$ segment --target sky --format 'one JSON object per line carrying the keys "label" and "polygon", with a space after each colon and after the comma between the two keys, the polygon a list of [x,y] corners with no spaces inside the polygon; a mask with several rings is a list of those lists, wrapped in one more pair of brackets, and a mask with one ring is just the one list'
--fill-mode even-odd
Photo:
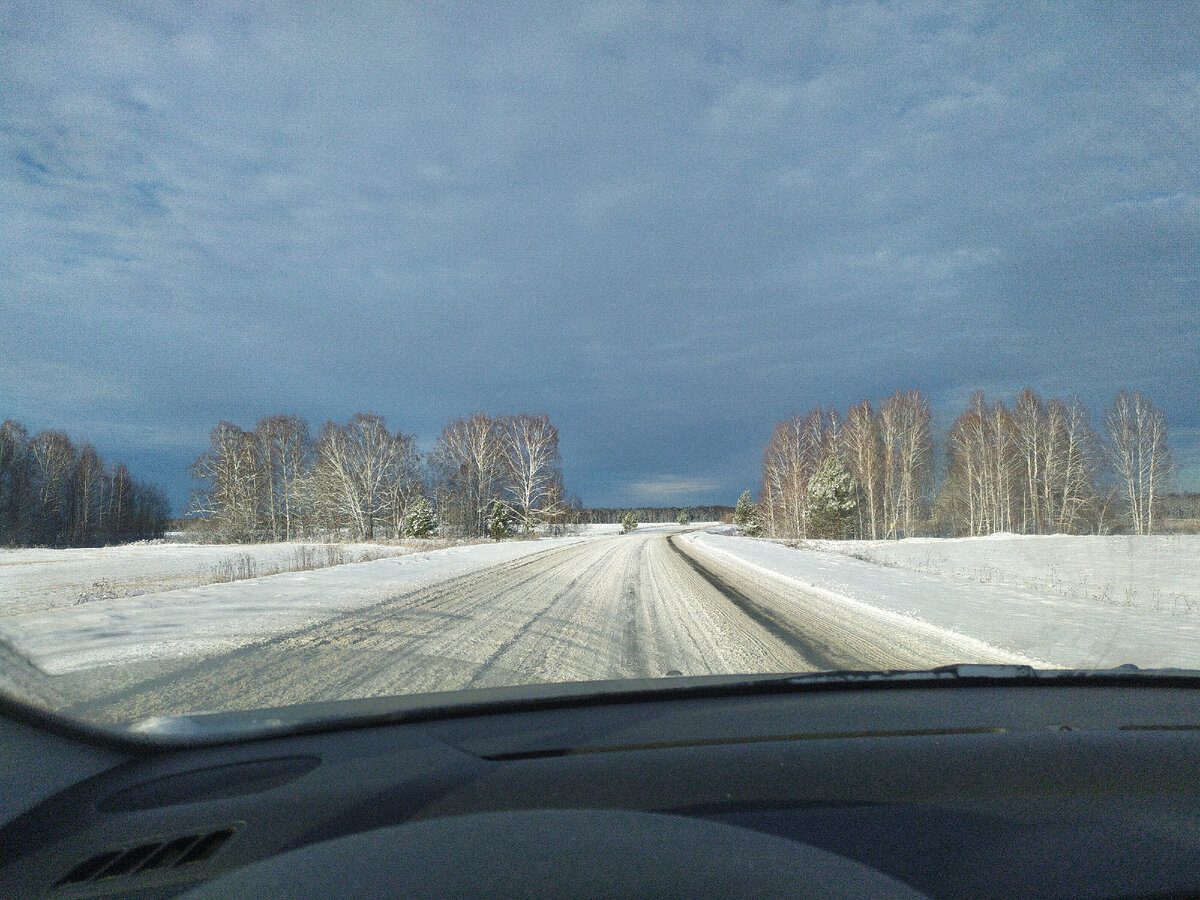
{"label": "sky", "polygon": [[762,451],[775,421],[818,405],[840,408],[914,387],[928,393],[943,431],[976,389],[1003,400],[1029,384],[1045,396],[1081,396],[1098,424],[1117,390],[1140,389],[1167,412],[1180,489],[1200,490],[1200,12],[1197,4],[838,3],[362,4],[228,2],[37,4],[0,0],[0,414],[36,430],[60,427],[165,488],[178,509],[192,487],[186,470],[222,418],[249,429],[264,414],[300,413],[314,425],[369,410],[428,448],[447,421],[475,412],[546,412],[559,428],[566,484],[589,506],[730,503],[759,480]]}

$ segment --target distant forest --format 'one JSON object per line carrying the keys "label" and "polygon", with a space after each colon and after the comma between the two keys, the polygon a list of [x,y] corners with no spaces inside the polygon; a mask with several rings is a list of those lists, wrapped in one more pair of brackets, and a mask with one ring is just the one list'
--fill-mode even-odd
{"label": "distant forest", "polygon": [[63,431],[47,430],[30,437],[25,427],[11,419],[0,424],[0,546],[94,546],[162,537],[171,516],[170,503],[162,490],[133,478],[124,465],[107,463],[89,443],[75,445]]}
{"label": "distant forest", "polygon": [[1163,496],[1162,509],[1165,520],[1194,522],[1200,527],[1200,493],[1177,493]]}
{"label": "distant forest", "polygon": [[732,521],[734,507],[719,505],[703,505],[691,507],[636,507],[614,508],[591,508],[580,510],[574,521],[589,524],[620,524],[627,513],[632,511],[640,523],[677,523],[682,515],[689,521],[698,522]]}

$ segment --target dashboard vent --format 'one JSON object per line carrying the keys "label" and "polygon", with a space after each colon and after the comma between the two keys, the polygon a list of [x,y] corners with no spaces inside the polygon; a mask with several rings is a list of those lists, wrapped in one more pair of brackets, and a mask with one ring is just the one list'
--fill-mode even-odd
{"label": "dashboard vent", "polygon": [[146,843],[124,849],[108,851],[95,855],[77,865],[55,884],[60,887],[100,882],[112,878],[158,870],[182,868],[210,858],[234,835],[234,829],[224,829],[216,831],[189,835],[166,841]]}

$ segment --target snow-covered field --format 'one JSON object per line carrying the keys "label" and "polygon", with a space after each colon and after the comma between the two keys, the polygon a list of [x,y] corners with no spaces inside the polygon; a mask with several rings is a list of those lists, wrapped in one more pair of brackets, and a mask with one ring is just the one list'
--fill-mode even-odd
{"label": "snow-covered field", "polygon": [[709,533],[690,537],[704,546],[805,586],[893,611],[1039,660],[1052,667],[1106,667],[1129,663],[1145,667],[1200,667],[1200,536],[998,536],[968,539],[912,539],[895,542],[807,542],[797,549],[771,541]]}
{"label": "snow-covered field", "polygon": [[[810,542],[797,549],[776,542],[740,537],[715,529],[687,534],[684,540],[803,593],[864,611],[865,619],[898,615],[1050,667],[1107,667],[1131,662],[1143,667],[1200,667],[1200,536],[1110,537],[996,537],[959,540],[918,539],[896,542]],[[293,568],[297,545],[222,545],[146,544],[91,550],[0,550],[0,637],[16,646],[47,674],[59,674],[98,666],[223,652],[450,579],[575,543],[600,539],[619,530],[618,526],[594,526],[573,537],[453,546],[344,545],[347,558],[402,554],[307,571],[291,571],[228,583],[212,583],[212,571],[246,553],[262,571]],[[602,590],[594,572],[571,574],[581,592]],[[677,526],[641,526],[639,534],[677,532]],[[622,577],[647,577],[642,560]]]}
{"label": "snow-covered field", "polygon": [[24,601],[34,609],[21,610],[20,582],[68,596],[75,586],[94,578],[157,578],[165,586],[231,553],[252,552],[266,564],[280,554],[285,560],[295,545],[195,545],[145,544],[86,551],[12,551],[0,559],[12,564],[0,570],[0,596],[9,601],[0,605],[0,636],[16,646],[49,675],[111,663],[224,651],[250,643],[268,634],[316,622],[347,609],[369,605],[397,593],[424,587],[491,565],[514,560],[593,537],[571,537],[464,545],[306,571],[285,572],[251,580],[170,588],[58,607]]}
{"label": "snow-covered field", "polygon": [[996,583],[1020,590],[1079,600],[1089,600],[1100,605],[1151,609],[1176,615],[1200,614],[1200,535],[1108,536],[1022,536],[1009,534],[972,539],[917,539],[890,541],[816,542],[819,546],[887,565],[987,584]]}
{"label": "snow-covered field", "polygon": [[[0,549],[0,617],[79,604],[208,585],[221,581],[309,569],[344,562],[360,562],[445,548],[451,542],[434,539],[426,540],[411,539],[398,543],[367,543],[317,544],[303,542],[248,544],[200,544],[177,540],[146,542],[99,548],[57,549]],[[573,536],[595,536],[620,532],[620,525],[578,525]]]}
{"label": "snow-covered field", "polygon": [[61,549],[0,549],[0,616],[206,585],[249,570],[257,574],[301,569],[306,558],[320,567],[335,558],[356,561],[415,552],[422,549],[418,541],[409,545],[353,544],[332,545],[291,543],[255,544],[198,544],[167,542],[146,542],[99,548]]}

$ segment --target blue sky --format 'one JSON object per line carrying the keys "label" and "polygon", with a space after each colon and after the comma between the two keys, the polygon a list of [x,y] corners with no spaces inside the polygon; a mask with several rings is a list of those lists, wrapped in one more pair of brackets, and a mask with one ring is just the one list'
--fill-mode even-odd
{"label": "blue sky", "polygon": [[509,5],[268,3],[0,4],[0,413],[34,428],[63,427],[185,500],[190,464],[220,418],[248,427],[262,414],[299,412],[314,424],[369,410],[428,445],[449,419],[478,410],[547,412],[560,429],[567,482],[590,505],[727,502],[757,483],[762,448],[775,420],[818,404],[840,407],[912,386],[927,391],[944,428],[975,389],[1006,397],[1028,384],[1047,395],[1081,395],[1097,420],[1117,389],[1140,388],[1168,412],[1181,487],[1200,488],[1200,8],[1193,4],[694,4]]}

